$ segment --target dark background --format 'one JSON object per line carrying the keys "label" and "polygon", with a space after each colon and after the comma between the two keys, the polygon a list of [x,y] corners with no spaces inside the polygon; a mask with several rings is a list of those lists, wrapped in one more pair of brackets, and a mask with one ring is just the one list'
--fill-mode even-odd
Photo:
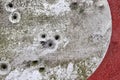
{"label": "dark background", "polygon": [[110,45],[107,53],[103,61],[99,67],[96,71],[88,80],[120,80],[120,0],[108,0],[111,10],[112,18],[112,31],[113,29],[112,34],[112,36]]}

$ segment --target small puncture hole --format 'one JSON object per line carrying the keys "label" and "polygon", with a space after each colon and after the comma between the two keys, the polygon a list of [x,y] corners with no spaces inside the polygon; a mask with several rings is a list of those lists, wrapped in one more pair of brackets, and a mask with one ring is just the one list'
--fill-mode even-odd
{"label": "small puncture hole", "polygon": [[46,34],[42,34],[41,36],[42,38],[46,38]]}
{"label": "small puncture hole", "polygon": [[15,19],[17,19],[17,14],[14,14],[12,18]]}
{"label": "small puncture hole", "polygon": [[60,36],[59,35],[55,35],[55,40],[59,40],[60,38]]}
{"label": "small puncture hole", "polygon": [[45,71],[45,67],[40,67],[39,70],[39,72],[41,72]]}
{"label": "small puncture hole", "polygon": [[7,2],[7,4],[6,2],[4,6],[6,10],[6,11],[10,12],[14,12],[16,9],[13,3],[14,2]]}
{"label": "small puncture hole", "polygon": [[12,3],[8,3],[8,7],[12,8],[13,6],[13,4]]}
{"label": "small puncture hole", "polygon": [[14,14],[13,19],[17,19],[17,16],[15,15]]}
{"label": "small puncture hole", "polygon": [[14,12],[12,13],[11,13],[9,17],[9,21],[13,23],[17,23],[20,22],[21,16],[19,12]]}
{"label": "small puncture hole", "polygon": [[36,60],[34,61],[32,61],[32,65],[37,65],[38,63],[38,61]]}
{"label": "small puncture hole", "polygon": [[7,64],[3,63],[0,65],[0,69],[2,70],[6,70],[8,68]]}
{"label": "small puncture hole", "polygon": [[54,48],[55,46],[55,44],[52,40],[48,40],[46,43],[46,47],[49,48]]}
{"label": "small puncture hole", "polygon": [[54,46],[53,45],[53,43],[51,42],[47,45],[50,47]]}

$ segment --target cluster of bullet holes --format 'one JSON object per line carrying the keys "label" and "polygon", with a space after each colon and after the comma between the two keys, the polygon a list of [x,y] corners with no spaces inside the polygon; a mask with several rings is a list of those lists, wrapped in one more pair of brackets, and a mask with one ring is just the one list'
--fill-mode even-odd
{"label": "cluster of bullet holes", "polygon": [[46,41],[41,41],[41,43],[43,47],[43,48],[47,48],[51,49],[55,48],[55,42],[54,44],[53,40],[50,39]]}
{"label": "cluster of bullet holes", "polygon": [[7,62],[0,62],[0,75],[5,75],[9,73],[11,69],[10,64]]}
{"label": "cluster of bullet holes", "polygon": [[9,2],[5,4],[5,7],[6,11],[10,12],[9,19],[10,22],[13,23],[18,23],[20,21],[21,17],[20,13],[18,12],[16,8],[14,8],[14,6],[12,2]]}
{"label": "cluster of bullet holes", "polygon": [[[40,41],[40,43],[44,49],[45,48],[54,49],[56,45],[55,41],[53,40],[59,41],[58,40],[60,39],[60,35],[56,35],[55,34],[54,39],[55,40],[50,39],[42,41]],[[44,39],[48,36],[46,34],[42,34],[41,37],[43,39]]]}

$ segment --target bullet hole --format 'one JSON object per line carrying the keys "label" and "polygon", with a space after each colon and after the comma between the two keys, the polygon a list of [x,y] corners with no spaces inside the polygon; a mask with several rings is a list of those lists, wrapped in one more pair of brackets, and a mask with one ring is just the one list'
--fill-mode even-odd
{"label": "bullet hole", "polygon": [[44,72],[45,71],[45,67],[40,67],[39,70],[39,72]]}
{"label": "bullet hole", "polygon": [[38,61],[36,60],[31,62],[33,63],[32,64],[33,66],[38,64]]}
{"label": "bullet hole", "polygon": [[46,40],[48,41],[41,41],[40,43],[42,44],[43,48],[54,48],[55,47],[55,43],[51,40]]}
{"label": "bullet hole", "polygon": [[14,14],[12,18],[15,19],[17,19],[17,14]]}
{"label": "bullet hole", "polygon": [[14,12],[16,9],[13,4],[12,2],[5,3],[5,6],[4,6],[6,10],[6,11],[10,12]]}
{"label": "bullet hole", "polygon": [[52,40],[48,40],[46,46],[46,47],[50,48],[54,48],[55,45],[53,41]]}
{"label": "bullet hole", "polygon": [[8,74],[11,70],[11,65],[7,62],[3,62],[5,61],[1,62],[0,63],[0,75],[4,75]]}
{"label": "bullet hole", "polygon": [[75,10],[78,9],[78,5],[79,6],[77,2],[72,2],[70,5],[71,10]]}
{"label": "bullet hole", "polygon": [[43,45],[41,46],[43,46],[47,43],[44,41],[39,42]]}
{"label": "bullet hole", "polygon": [[8,7],[13,8],[13,4],[12,3],[8,3]]}
{"label": "bullet hole", "polygon": [[51,43],[50,43],[48,44],[50,48],[53,44]]}
{"label": "bullet hole", "polygon": [[2,71],[7,69],[8,68],[7,64],[3,63],[1,65],[0,63],[0,68]]}
{"label": "bullet hole", "polygon": [[42,34],[41,36],[42,38],[46,38],[46,34]]}
{"label": "bullet hole", "polygon": [[9,17],[9,21],[13,23],[18,23],[20,21],[21,17],[20,13],[18,12],[15,12],[11,13]]}
{"label": "bullet hole", "polygon": [[60,36],[59,35],[55,35],[55,40],[59,40],[60,38]]}

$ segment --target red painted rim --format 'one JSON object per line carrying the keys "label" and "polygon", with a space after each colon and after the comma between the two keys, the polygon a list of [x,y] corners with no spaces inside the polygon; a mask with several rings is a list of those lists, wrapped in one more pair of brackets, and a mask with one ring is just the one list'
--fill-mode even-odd
{"label": "red painted rim", "polygon": [[112,17],[112,33],[111,42],[109,48],[105,57],[103,61],[99,67],[95,72],[88,80],[120,80],[120,0],[108,0],[110,6]]}

